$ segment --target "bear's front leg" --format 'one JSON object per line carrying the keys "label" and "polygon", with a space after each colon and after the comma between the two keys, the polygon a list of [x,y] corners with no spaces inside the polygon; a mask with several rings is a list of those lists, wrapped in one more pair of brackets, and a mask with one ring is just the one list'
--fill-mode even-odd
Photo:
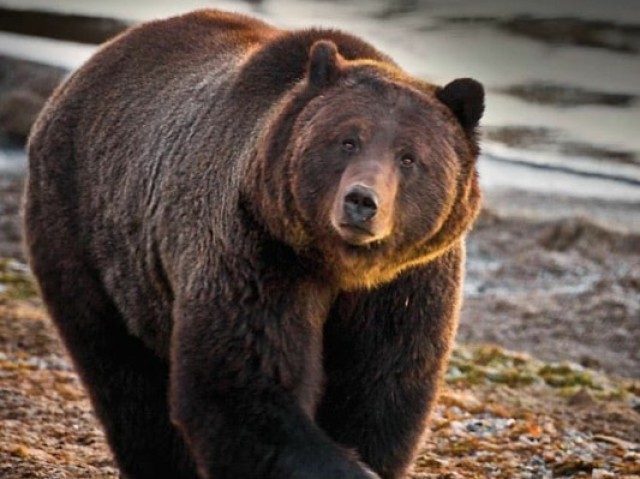
{"label": "bear's front leg", "polygon": [[463,255],[462,246],[457,246],[433,262],[406,272],[392,282],[371,291],[343,294],[334,306],[325,328],[324,345],[327,390],[317,412],[317,422],[335,440],[347,447],[355,449],[362,459],[384,479],[399,479],[405,475],[419,445],[456,330],[460,296]]}
{"label": "bear's front leg", "polygon": [[322,314],[325,314],[330,295],[303,281],[288,280],[277,272],[258,276],[232,279],[222,276],[212,283],[213,274],[190,283],[198,286],[196,290],[177,295],[175,301],[171,364],[171,418],[184,435],[202,479],[371,479],[377,477],[360,464],[355,456],[332,441],[312,420],[321,382]]}

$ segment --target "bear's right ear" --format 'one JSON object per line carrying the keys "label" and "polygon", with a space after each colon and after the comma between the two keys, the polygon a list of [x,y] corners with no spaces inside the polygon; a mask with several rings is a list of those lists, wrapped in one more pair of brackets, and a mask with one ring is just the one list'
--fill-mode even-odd
{"label": "bear's right ear", "polygon": [[308,74],[308,80],[310,84],[318,88],[322,88],[334,83],[339,76],[341,69],[340,64],[341,58],[338,52],[337,47],[332,41],[326,40],[317,40],[311,47],[309,53]]}

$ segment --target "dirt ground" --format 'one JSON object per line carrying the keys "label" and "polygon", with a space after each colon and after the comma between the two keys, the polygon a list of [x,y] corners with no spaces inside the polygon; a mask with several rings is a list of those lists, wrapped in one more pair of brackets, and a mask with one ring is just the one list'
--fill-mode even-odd
{"label": "dirt ground", "polygon": [[[633,217],[633,205],[581,205],[588,211],[601,211],[589,220],[580,217],[575,202],[541,205],[547,199],[489,194],[484,211],[469,238],[466,295],[459,333],[460,345],[455,349],[438,406],[413,475],[413,479],[590,477],[595,478],[640,478],[640,242],[632,220],[615,225],[632,231],[616,232],[605,219]],[[0,179],[0,420],[0,477],[10,479],[117,478],[118,474],[84,392],[33,289],[20,247],[19,207],[23,178],[6,176]],[[492,343],[502,346],[466,345],[462,343]],[[528,353],[513,353],[501,348]]]}
{"label": "dirt ground", "polygon": [[[495,209],[484,212],[468,240],[468,256],[466,294],[459,334],[460,341],[496,343],[513,350],[524,351],[546,360],[570,360],[589,367],[632,378],[640,378],[640,228],[633,222],[640,211],[639,205],[589,200],[580,209],[577,200],[538,197],[538,212],[529,208],[529,215],[522,215],[525,203],[531,206],[535,199],[520,193],[516,195],[488,195],[488,206]],[[510,205],[508,211],[500,211],[502,203]],[[513,205],[520,202],[520,210]]]}

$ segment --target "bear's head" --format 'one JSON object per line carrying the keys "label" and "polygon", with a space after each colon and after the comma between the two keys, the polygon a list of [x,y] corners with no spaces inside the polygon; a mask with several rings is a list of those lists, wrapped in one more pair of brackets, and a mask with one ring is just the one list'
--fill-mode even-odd
{"label": "bear's head", "polygon": [[442,88],[414,79],[388,63],[368,60],[345,61],[332,41],[320,40],[311,46],[305,79],[296,86],[272,119],[259,159],[261,165],[258,212],[271,234],[317,264],[321,270],[345,290],[368,287],[390,280],[404,269],[430,260],[444,252],[468,230],[479,209],[480,196],[475,165],[478,154],[476,128],[483,111],[484,94],[482,86],[473,79],[458,79]]}

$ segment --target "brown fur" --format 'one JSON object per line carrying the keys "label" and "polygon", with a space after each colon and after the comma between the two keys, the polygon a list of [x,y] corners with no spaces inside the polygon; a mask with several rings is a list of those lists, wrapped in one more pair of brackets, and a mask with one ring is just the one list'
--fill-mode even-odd
{"label": "brown fur", "polygon": [[463,239],[478,210],[475,128],[482,113],[482,87],[472,80],[459,80],[441,88],[409,77],[387,57],[354,36],[331,30],[282,31],[247,17],[207,10],[136,27],[106,45],[56,92],[38,120],[29,144],[30,165],[25,208],[28,251],[45,301],[88,390],[125,478],[158,478],[396,479],[405,475],[424,428],[456,328],[464,256]]}

